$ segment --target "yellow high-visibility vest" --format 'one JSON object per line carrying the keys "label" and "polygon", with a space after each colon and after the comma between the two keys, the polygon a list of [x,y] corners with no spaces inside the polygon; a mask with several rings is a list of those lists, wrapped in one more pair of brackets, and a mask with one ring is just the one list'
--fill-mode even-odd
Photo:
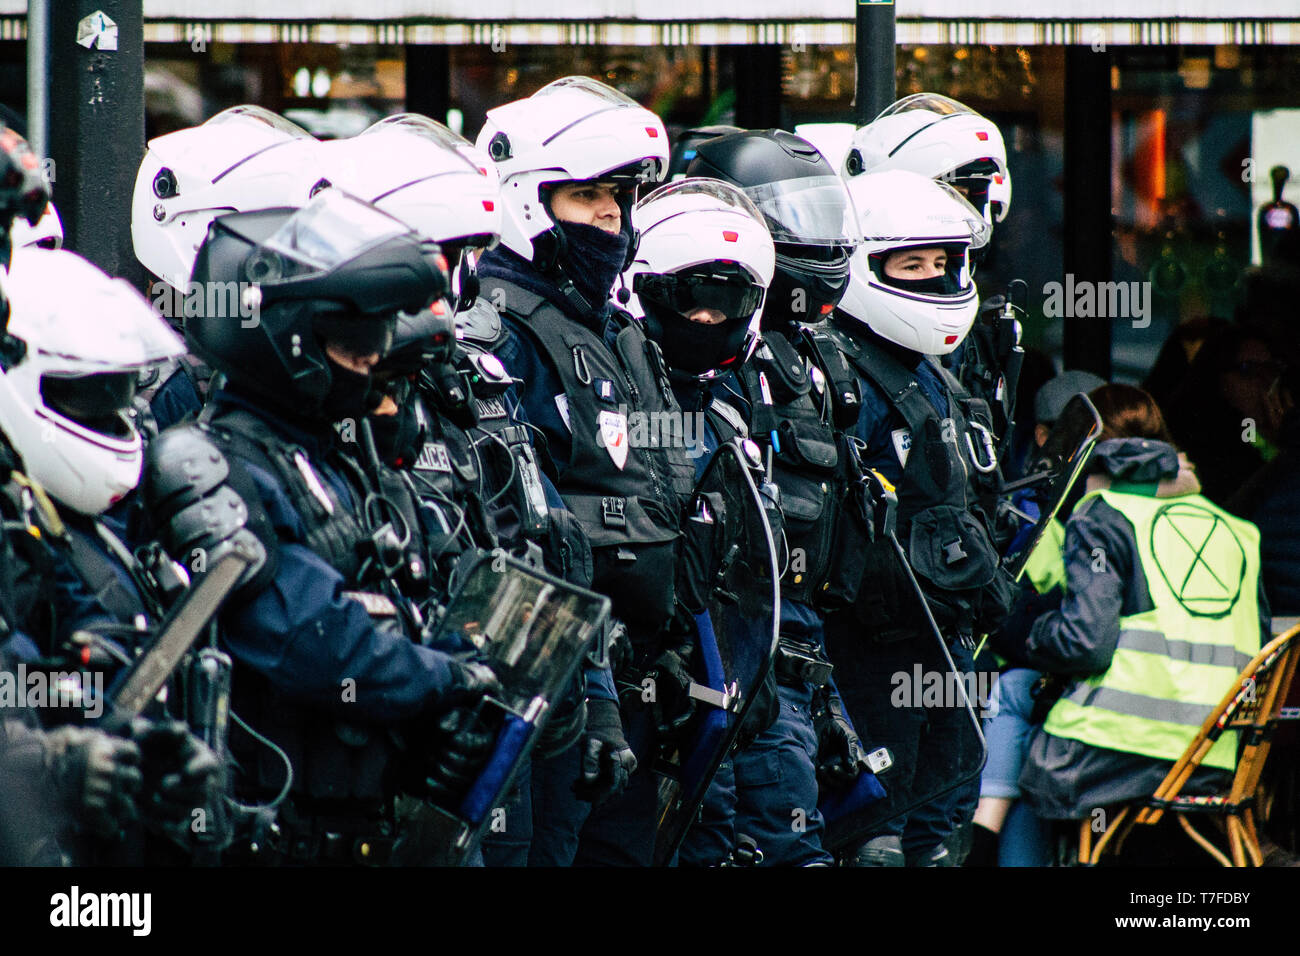
{"label": "yellow high-visibility vest", "polygon": [[[1080,504],[1097,495],[1131,522],[1154,609],[1121,617],[1118,645],[1108,671],[1076,682],[1051,710],[1043,726],[1047,733],[1096,746],[1168,761],[1179,758],[1200,727],[1260,648],[1261,632],[1257,594],[1260,566],[1258,528],[1228,513],[1200,495],[1165,498],[1111,489],[1089,493]],[[1237,734],[1225,732],[1203,761],[1205,765],[1231,770],[1236,766]]]}

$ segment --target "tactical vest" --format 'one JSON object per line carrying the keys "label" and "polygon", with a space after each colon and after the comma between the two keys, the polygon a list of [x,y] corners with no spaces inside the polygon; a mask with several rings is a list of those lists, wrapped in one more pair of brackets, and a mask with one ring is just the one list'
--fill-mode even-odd
{"label": "tactical vest", "polygon": [[[100,532],[93,527],[99,522],[92,522],[92,530],[75,527],[68,527],[71,561],[82,580],[104,608],[119,622],[130,623],[139,615],[148,613],[138,591],[124,581],[122,573],[130,573],[102,551],[92,534],[112,532]],[[125,551],[125,544],[119,543]]]}
{"label": "tactical vest", "polygon": [[524,540],[542,543],[547,541],[550,530],[550,516],[541,476],[541,468],[529,428],[511,416],[506,397],[513,383],[509,377],[499,378],[489,372],[500,364],[491,350],[504,340],[504,327],[496,310],[481,300],[466,315],[465,321],[458,315],[462,354],[458,366],[469,382],[469,401],[477,424],[475,446],[489,478],[494,517],[507,546],[518,545]]}
{"label": "tactical vest", "polygon": [[6,636],[9,630],[24,631],[37,642],[42,654],[53,655],[52,636],[58,629],[58,608],[54,598],[55,545],[57,541],[66,541],[66,529],[52,502],[38,485],[19,472],[13,471],[8,482],[0,487],[0,517],[4,521],[3,547],[0,551],[0,614],[6,619],[0,626],[0,635]]}
{"label": "tactical vest", "polygon": [[[232,704],[246,723],[275,742],[287,754],[294,768],[292,791],[296,798],[378,807],[387,795],[386,775],[396,750],[386,729],[347,723],[315,707],[291,704],[259,673],[238,664],[232,684]],[[341,574],[348,585],[360,588],[361,548],[366,536],[351,504],[342,500],[330,482],[315,470],[305,450],[280,437],[261,417],[242,409],[224,409],[202,425],[225,452],[270,472],[304,525],[304,545]],[[259,796],[273,794],[284,784],[286,769],[276,752],[242,734],[232,736],[232,749]],[[399,629],[397,616],[372,614],[378,627]],[[235,487],[243,495],[255,494],[254,489]],[[231,482],[239,481],[236,468],[231,470]]]}
{"label": "tactical vest", "polygon": [[675,604],[674,573],[682,512],[694,487],[694,469],[681,446],[636,439],[649,432],[648,425],[681,418],[657,346],[647,339],[639,325],[620,312],[615,319],[621,326],[612,352],[600,335],[568,317],[542,297],[506,281],[494,278],[485,280],[484,296],[501,287],[513,327],[530,338],[549,359],[564,387],[571,441],[568,464],[554,479],[558,491],[590,538],[594,567],[593,588],[613,599],[615,614],[643,636],[655,631],[672,616]]}
{"label": "tactical vest", "polygon": [[783,599],[813,604],[826,585],[832,557],[839,503],[842,496],[841,453],[824,387],[825,379],[819,376],[822,388],[815,388],[805,361],[781,332],[763,332],[764,347],[735,374],[749,406],[751,436],[773,448],[772,481],[780,488],[788,557],[780,588]]}
{"label": "tactical vest", "polygon": [[[938,624],[946,631],[968,633],[978,625],[976,616],[985,600],[980,592],[996,583],[1000,559],[992,537],[992,525],[979,500],[974,483],[975,465],[981,462],[966,414],[973,401],[953,376],[932,361],[948,392],[948,416],[940,416],[922,391],[914,371],[883,349],[864,344],[843,328],[832,328],[831,335],[850,363],[865,379],[875,384],[905,421],[910,434],[898,492],[897,535],[928,598]],[[923,624],[914,597],[903,588],[872,588],[869,581],[861,590],[856,606],[860,619],[885,631],[900,630],[896,637]],[[869,565],[868,573],[889,574],[896,564],[891,553],[881,553]],[[1009,605],[1010,588],[999,588],[998,600]]]}
{"label": "tactical vest", "polygon": [[292,444],[274,432],[262,418],[244,409],[226,409],[207,421],[204,426],[222,449],[269,472],[289,498],[303,525],[305,538],[303,544],[350,582],[359,584],[357,577],[360,570],[360,546],[366,536],[351,504],[341,500],[333,486],[315,471],[305,450]]}
{"label": "tactical vest", "polygon": [[[1240,672],[1260,650],[1261,630],[1257,597],[1260,568],[1258,529],[1199,495],[1164,498],[1113,490],[1094,491],[1083,498],[1075,513],[1099,497],[1131,522],[1141,567],[1154,608],[1121,617],[1119,639],[1110,667],[1103,673],[1074,683],[1047,715],[1045,732],[1098,747],[1164,760],[1178,760],[1215,706],[1236,683]],[[1225,731],[1203,760],[1204,764],[1232,771],[1236,764],[1237,734]]]}

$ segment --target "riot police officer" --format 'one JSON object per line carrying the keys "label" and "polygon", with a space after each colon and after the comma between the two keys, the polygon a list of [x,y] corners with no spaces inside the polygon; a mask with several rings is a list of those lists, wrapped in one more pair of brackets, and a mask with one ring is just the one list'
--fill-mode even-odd
{"label": "riot police officer", "polygon": [[[0,445],[9,459],[0,489],[0,509],[5,515],[5,618],[9,648],[21,662],[33,668],[74,669],[82,676],[78,693],[63,703],[77,704],[87,719],[111,717],[102,687],[145,646],[162,613],[154,595],[145,594],[141,565],[102,513],[134,490],[143,461],[142,438],[132,419],[136,377],[181,350],[180,343],[129,284],[112,279],[74,253],[29,247],[14,252],[5,281],[7,315],[0,352]],[[120,830],[145,816],[150,824],[162,824],[185,845],[191,810],[208,806],[209,788],[220,768],[214,755],[178,721],[141,720],[122,728],[125,736],[110,736],[90,727],[60,726],[41,736],[12,725],[10,757],[19,762],[44,755],[52,771],[46,783],[62,793],[56,804],[83,826],[80,836],[62,846],[83,862],[140,862],[147,847],[137,827],[121,842]],[[41,711],[47,726],[77,720],[76,708]],[[160,863],[162,846],[149,844],[150,860]]]}
{"label": "riot police officer", "polygon": [[235,789],[245,800],[263,800],[279,808],[278,840],[259,832],[244,843],[243,859],[275,857],[301,862],[383,864],[395,847],[393,789],[396,776],[416,795],[456,785],[487,755],[491,743],[458,706],[471,704],[493,684],[489,670],[421,645],[410,605],[380,587],[393,545],[391,528],[374,527],[363,503],[376,492],[342,459],[332,422],[361,419],[372,406],[370,371],[389,347],[398,310],[417,312],[447,292],[438,250],[385,213],[331,189],[299,210],[276,209],[223,216],[212,225],[195,264],[194,282],[229,284],[258,309],[255,322],[208,312],[186,319],[186,340],[197,355],[227,377],[229,386],[213,394],[201,427],[179,426],[164,432],[151,448],[145,491],[164,543],[176,554],[212,553],[235,533],[252,532],[269,554],[222,610],[222,642],[235,661],[232,708],[240,717],[231,746],[244,772]]}
{"label": "riot police officer", "polygon": [[[633,210],[633,224],[641,236],[637,254],[623,281],[633,292],[627,309],[644,323],[649,338],[660,346],[683,418],[678,432],[658,435],[660,441],[681,440],[694,462],[704,506],[687,524],[678,590],[693,595],[719,618],[707,622],[718,646],[718,661],[709,660],[709,649],[702,644],[689,664],[700,685],[708,685],[711,671],[749,703],[744,720],[772,722],[766,711],[775,698],[775,684],[760,683],[759,672],[770,664],[776,632],[776,607],[763,601],[774,580],[757,573],[746,583],[746,592],[729,600],[747,608],[741,628],[734,626],[737,610],[710,600],[711,579],[718,559],[740,542],[741,514],[709,515],[707,502],[722,499],[723,511],[744,503],[745,498],[718,496],[709,467],[724,445],[747,439],[747,424],[717,395],[733,383],[734,372],[749,361],[758,345],[763,297],[776,265],[773,244],[761,213],[737,187],[712,179],[686,177],[644,195]],[[739,731],[739,712],[725,722],[698,701],[700,731],[686,724],[681,731],[681,781],[689,791],[695,768],[718,766],[705,790],[698,822],[689,827],[681,843],[679,862],[686,866],[718,865],[731,859],[737,851],[735,774],[729,746]],[[778,492],[766,482],[764,503],[776,553],[782,545]],[[729,736],[708,733],[710,721],[731,731]],[[715,541],[719,520],[730,534]],[[761,466],[756,444],[747,444]],[[672,840],[676,833],[661,833],[661,840]]]}
{"label": "riot police officer", "polygon": [[[846,460],[836,428],[857,413],[857,392],[826,373],[827,342],[815,326],[833,309],[848,285],[849,257],[856,242],[856,225],[843,183],[812,144],[783,130],[737,132],[698,143],[687,175],[713,177],[739,186],[763,214],[775,245],[775,273],[762,310],[762,343],[753,361],[737,371],[735,391],[726,395],[753,437],[769,448],[769,471],[782,496],[786,562],[781,584],[781,638],[775,665],[780,702],[778,719],[734,758],[738,802],[736,830],[755,838],[768,864],[821,865],[833,862],[822,844],[825,824],[819,807],[818,772],[854,780],[866,763],[861,741],[835,700],[820,608],[845,599],[845,585],[857,587],[857,575],[839,565],[856,560],[857,545],[840,539],[849,525],[839,519]],[[822,719],[813,723],[814,700]]]}
{"label": "riot police officer", "polygon": [[[552,762],[559,786],[546,786],[552,808],[534,818],[556,832],[543,838],[559,847],[545,862],[563,863],[572,858],[585,808],[573,804],[566,792],[576,774],[582,796],[597,799],[622,791],[633,768],[652,752],[656,734],[638,682],[663,662],[659,633],[675,613],[673,573],[681,510],[693,484],[693,471],[681,448],[629,447],[628,416],[674,410],[674,401],[658,352],[635,323],[608,303],[615,282],[636,251],[628,215],[636,184],[661,180],[667,163],[667,138],[661,120],[612,88],[586,78],[568,77],[548,85],[532,97],[491,110],[478,141],[500,171],[505,215],[501,246],[485,255],[478,265],[483,297],[501,312],[510,336],[496,351],[512,376],[525,382],[523,410],[544,441],[543,466],[591,540],[595,589],[608,595],[628,631],[637,674],[620,717],[618,702],[589,689],[585,740]],[[626,793],[593,810],[585,829],[580,863],[649,863],[653,847],[657,795],[647,764]],[[656,686],[666,695],[674,678],[665,672]]]}
{"label": "riot police officer", "polygon": [[[993,516],[987,513],[975,485],[976,476],[996,469],[987,404],[973,398],[934,358],[959,346],[975,319],[979,299],[970,274],[971,250],[987,240],[988,223],[951,187],[911,172],[897,170],[854,177],[849,182],[865,239],[853,258],[851,285],[831,318],[837,345],[855,370],[863,403],[851,433],[860,444],[862,465],[882,475],[898,489],[897,532],[959,673],[970,673],[975,635],[993,629],[1006,612],[1011,592],[993,540]],[[856,855],[861,865],[955,865],[944,843],[959,818],[974,808],[966,786],[941,799],[923,800],[930,782],[950,770],[970,778],[982,759],[982,744],[960,696],[936,707],[894,698],[899,675],[932,658],[925,643],[934,640],[908,576],[894,552],[880,542],[867,550],[868,566],[854,607],[827,616],[827,639],[833,651],[855,656],[854,681],[840,686],[854,716],[863,715],[875,740],[888,745],[896,763],[890,774],[900,795],[913,790],[920,808],[893,816]]]}

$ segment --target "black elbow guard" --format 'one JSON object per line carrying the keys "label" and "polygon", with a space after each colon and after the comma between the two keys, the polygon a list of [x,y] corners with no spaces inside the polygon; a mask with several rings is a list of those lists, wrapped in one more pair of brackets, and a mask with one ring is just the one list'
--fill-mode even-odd
{"label": "black elbow guard", "polygon": [[232,469],[226,455],[198,425],[186,424],[168,429],[150,443],[140,487],[144,504],[152,518],[163,547],[193,575],[200,575],[239,542],[259,557],[244,572],[238,588],[243,594],[257,593],[273,579],[278,545],[276,535],[251,479],[240,470]]}

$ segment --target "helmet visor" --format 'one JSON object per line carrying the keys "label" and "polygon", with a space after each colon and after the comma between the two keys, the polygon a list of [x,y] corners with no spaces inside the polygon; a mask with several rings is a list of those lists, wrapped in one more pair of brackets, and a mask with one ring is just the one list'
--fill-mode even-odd
{"label": "helmet visor", "polygon": [[633,289],[639,297],[650,300],[687,317],[701,309],[719,312],[728,319],[746,318],[752,315],[761,307],[765,290],[739,267],[720,263],[715,267],[701,267],[670,274],[639,273],[633,280]]}
{"label": "helmet visor", "polygon": [[309,132],[291,121],[262,107],[254,105],[239,105],[224,110],[207,120],[203,125],[208,126],[216,126],[250,119],[264,124],[280,132],[297,139],[314,139]]}
{"label": "helmet visor", "polygon": [[584,76],[570,76],[558,79],[548,84],[533,94],[533,98],[542,97],[569,90],[578,90],[617,106],[641,106],[636,101],[619,91],[595,79]]}
{"label": "helmet visor", "polygon": [[467,167],[477,172],[478,168],[463,151],[474,148],[473,144],[444,125],[419,114],[406,113],[390,116],[373,124],[358,135],[362,136],[394,130],[426,139],[438,147],[451,151],[464,161]]}
{"label": "helmet visor", "polygon": [[775,242],[815,245],[856,245],[859,240],[853,203],[843,182],[837,175],[823,175],[786,180],[743,188],[744,192],[759,210]]}
{"label": "helmet visor", "polygon": [[327,189],[318,194],[310,203],[292,216],[264,243],[264,247],[314,270],[325,271],[351,259],[367,248],[411,231],[405,224],[371,205],[337,190]]}
{"label": "helmet visor", "polygon": [[698,177],[692,177],[657,186],[638,201],[636,209],[641,210],[649,204],[677,198],[682,199],[693,196],[721,202],[732,208],[749,216],[761,225],[767,226],[763,215],[751,199],[737,187],[723,181]]}
{"label": "helmet visor", "polygon": [[896,114],[917,110],[922,110],[942,116],[961,114],[980,115],[964,104],[949,97],[939,94],[922,92],[902,98],[889,106],[877,116],[876,120]]}
{"label": "helmet visor", "polygon": [[49,374],[42,377],[40,386],[43,403],[61,415],[90,429],[117,437],[127,437],[130,429],[121,413],[130,408],[136,392],[138,373],[132,370],[76,376],[62,376]]}

